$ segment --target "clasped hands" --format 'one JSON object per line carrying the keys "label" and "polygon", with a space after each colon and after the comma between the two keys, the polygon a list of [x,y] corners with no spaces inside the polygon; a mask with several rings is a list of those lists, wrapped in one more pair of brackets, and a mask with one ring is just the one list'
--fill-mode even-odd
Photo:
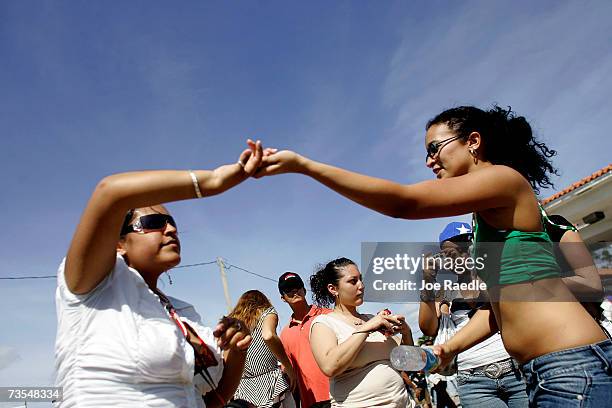
{"label": "clasped hands", "polygon": [[404,316],[393,314],[387,309],[385,309],[363,324],[357,332],[358,333],[366,333],[378,331],[387,336],[394,335],[400,333],[402,337],[411,338],[412,333],[410,328],[406,321]]}
{"label": "clasped hands", "polygon": [[247,142],[248,148],[243,151],[239,158],[238,163],[243,169],[244,173],[255,178],[285,173],[300,172],[303,161],[301,156],[294,152],[286,150],[280,151],[275,148],[263,148],[261,141],[254,141],[248,138]]}

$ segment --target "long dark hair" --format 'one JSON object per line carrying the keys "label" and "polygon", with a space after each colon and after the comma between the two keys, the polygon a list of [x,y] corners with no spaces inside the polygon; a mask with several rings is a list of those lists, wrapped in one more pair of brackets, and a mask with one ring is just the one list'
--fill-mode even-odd
{"label": "long dark hair", "polygon": [[534,137],[531,126],[523,116],[517,116],[510,108],[506,109],[494,105],[492,109],[485,111],[472,106],[462,106],[446,110],[436,116],[427,123],[426,129],[438,124],[445,124],[459,136],[466,140],[471,132],[479,132],[483,139],[483,157],[494,164],[506,165],[518,171],[527,179],[535,191],[539,193],[539,188],[553,187],[553,182],[549,179],[549,174],[558,174],[551,162],[550,158],[556,155],[556,151],[548,148],[545,143],[539,141]]}
{"label": "long dark hair", "polygon": [[353,261],[347,258],[342,257],[333,260],[324,265],[319,265],[315,273],[310,278],[310,284],[312,292],[313,301],[319,306],[324,307],[328,307],[335,303],[335,298],[328,290],[327,285],[330,284],[337,286],[341,275],[340,274],[341,269],[350,265],[356,265]]}

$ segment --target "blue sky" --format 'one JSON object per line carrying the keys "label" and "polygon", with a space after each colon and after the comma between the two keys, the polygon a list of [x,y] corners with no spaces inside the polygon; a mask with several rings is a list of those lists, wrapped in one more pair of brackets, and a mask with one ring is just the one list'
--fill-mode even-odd
{"label": "blue sky", "polygon": [[[560,154],[554,160],[562,175],[554,180],[559,189],[609,164],[612,147],[609,129],[612,59],[611,2],[521,2],[457,1],[375,2],[254,2],[134,2],[0,1],[0,122],[3,136],[0,152],[1,205],[4,211],[0,276],[54,275],[94,184],[106,175],[129,170],[209,168],[236,160],[247,138],[261,138],[266,145],[295,150],[312,158],[405,183],[432,178],[432,172],[424,166],[424,126],[427,120],[445,108],[461,104],[509,106],[529,119],[537,134]],[[405,221],[388,218],[355,205],[306,178],[288,175],[260,180],[251,180],[219,197],[169,205],[182,230],[183,264],[210,261],[221,255],[231,263],[274,279],[287,269],[309,275],[316,264],[343,255],[359,261],[361,241],[433,241],[448,220]],[[41,385],[53,383],[54,280],[0,281],[4,309],[0,322],[0,385]],[[213,265],[176,270],[167,292],[195,303],[206,322],[212,325],[225,309],[218,269]],[[247,289],[259,288],[273,299],[283,322],[290,316],[273,283],[232,268],[227,272],[233,301]],[[415,305],[393,305],[392,310],[405,312],[414,323]],[[385,305],[367,304],[364,311],[376,311]]]}

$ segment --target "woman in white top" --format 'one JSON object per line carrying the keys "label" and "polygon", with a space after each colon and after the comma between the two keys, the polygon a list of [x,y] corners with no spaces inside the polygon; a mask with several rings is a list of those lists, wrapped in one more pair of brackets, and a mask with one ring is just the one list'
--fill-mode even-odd
{"label": "woman in white top", "polygon": [[316,317],[311,325],[310,342],[314,357],[322,372],[330,378],[330,393],[332,407],[406,407],[410,401],[401,376],[390,364],[389,356],[392,349],[399,344],[400,340],[392,335],[396,333],[401,334],[401,344],[413,345],[412,333],[403,316],[384,311],[375,316],[360,314],[357,309],[363,302],[364,287],[360,273],[355,263],[346,258],[340,258],[330,262],[311,277],[310,282],[314,300],[317,304],[324,307],[334,304],[333,313]]}
{"label": "woman in white top", "polygon": [[66,257],[59,270],[56,298],[58,321],[56,348],[57,385],[63,387],[63,402],[57,403],[63,407],[185,407],[222,406],[233,394],[238,384],[251,338],[244,324],[235,319],[225,319],[213,330],[203,326],[199,316],[190,304],[166,296],[156,288],[159,275],[180,263],[180,245],[176,224],[162,203],[220,194],[247,179],[260,164],[263,153],[260,143],[250,142],[250,147],[241,154],[238,163],[222,166],[212,171],[150,171],[118,174],[104,178],[96,187],[82,215]]}

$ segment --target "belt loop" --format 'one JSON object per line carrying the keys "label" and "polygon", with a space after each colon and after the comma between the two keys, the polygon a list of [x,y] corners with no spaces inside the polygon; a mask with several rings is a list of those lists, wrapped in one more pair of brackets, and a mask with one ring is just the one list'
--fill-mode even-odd
{"label": "belt loop", "polygon": [[533,375],[534,369],[533,371],[534,359],[533,359],[521,365],[519,365],[519,369],[523,376],[524,377],[526,377],[528,381],[530,380]]}
{"label": "belt loop", "polygon": [[518,379],[519,379],[524,376],[520,365],[515,359],[511,357],[511,362],[512,372],[514,376]]}
{"label": "belt loop", "polygon": [[605,369],[607,374],[610,375],[612,374],[612,369],[611,362],[609,361],[607,356],[599,344],[593,344],[592,343],[591,348],[594,354],[604,363]]}

